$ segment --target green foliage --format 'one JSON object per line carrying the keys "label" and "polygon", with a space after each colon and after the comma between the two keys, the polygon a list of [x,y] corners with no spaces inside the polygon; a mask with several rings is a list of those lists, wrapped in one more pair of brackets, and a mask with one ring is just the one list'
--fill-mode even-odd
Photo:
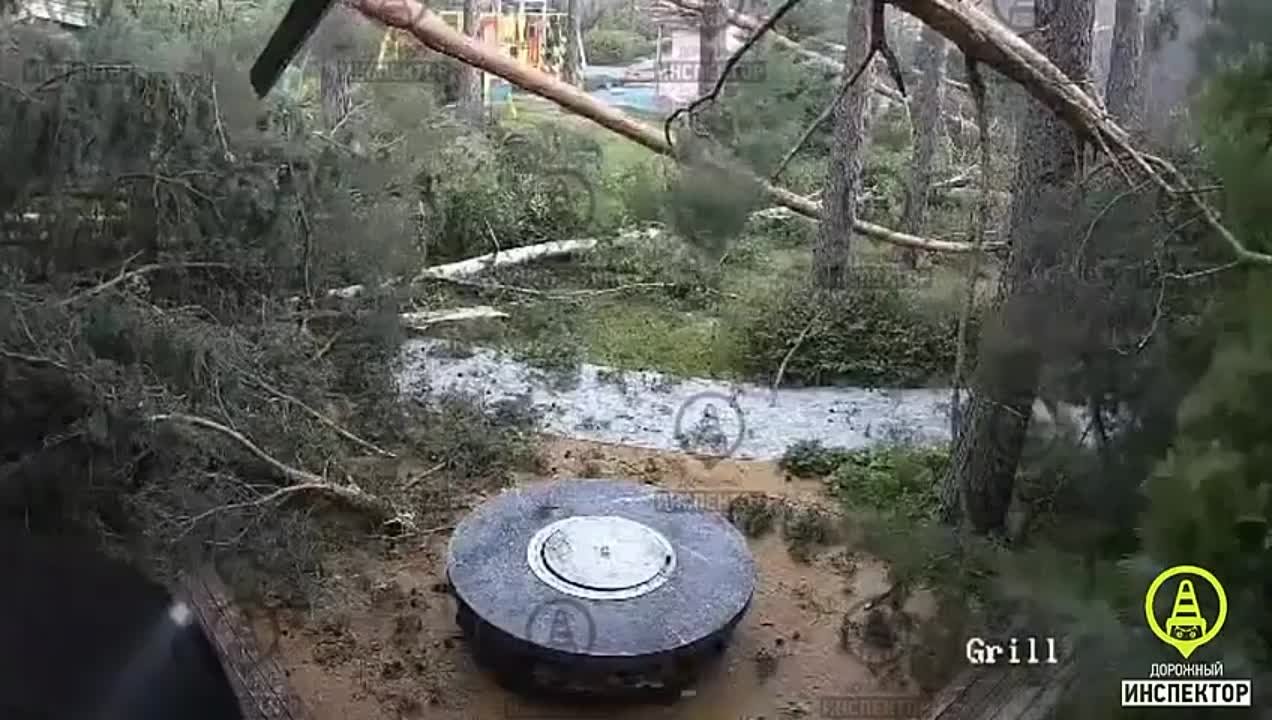
{"label": "green foliage", "polygon": [[1272,571],[1269,550],[1272,544],[1272,486],[1264,469],[1272,456],[1272,418],[1266,410],[1272,399],[1272,325],[1263,311],[1272,297],[1265,279],[1252,277],[1247,294],[1231,299],[1251,312],[1243,332],[1227,336],[1215,354],[1210,369],[1179,410],[1180,432],[1174,444],[1145,486],[1149,504],[1141,526],[1147,552],[1166,564],[1189,563],[1205,567],[1221,578],[1230,597],[1230,622],[1249,631],[1244,648],[1262,667],[1272,663],[1272,617],[1266,611],[1272,592],[1265,584]]}
{"label": "green foliage", "polygon": [[591,30],[622,31],[636,34],[647,40],[654,40],[658,34],[658,26],[651,14],[640,4],[631,0],[624,0],[605,4],[595,25]]}
{"label": "green foliage", "polygon": [[828,476],[849,458],[850,451],[840,448],[828,447],[818,440],[798,441],[787,448],[778,464],[783,471],[797,478],[822,478]]}
{"label": "green foliage", "polygon": [[[400,143],[433,163],[459,132],[436,118],[430,87],[397,89],[398,103],[383,106],[410,131],[396,132],[372,119],[320,140],[306,83],[284,84],[266,103],[257,102],[243,80],[273,9],[237,4],[169,7],[143,1],[65,46],[37,31],[17,27],[0,30],[0,151],[14,161],[0,179],[0,211],[5,237],[0,253],[0,427],[6,488],[0,514],[42,533],[74,533],[115,544],[164,569],[210,551],[234,562],[230,579],[301,602],[322,572],[323,553],[354,535],[366,540],[367,519],[328,512],[309,503],[252,503],[295,479],[225,432],[161,418],[171,414],[201,417],[237,432],[278,462],[359,487],[402,508],[416,508],[424,524],[451,506],[438,496],[505,480],[512,466],[525,460],[530,417],[509,411],[492,418],[465,400],[403,408],[391,373],[401,338],[398,298],[373,295],[356,308],[326,300],[326,288],[398,275],[423,263],[415,231],[429,163],[387,148]],[[366,457],[369,443],[438,462],[433,482],[405,486]],[[520,231],[558,222],[569,214],[548,202],[520,212],[510,223]],[[116,65],[109,76],[83,66],[63,75],[67,62]]]}
{"label": "green foliage", "polygon": [[[1218,320],[1220,332],[1208,369],[1178,410],[1178,431],[1168,452],[1144,484],[1148,506],[1140,521],[1145,553],[1157,563],[1193,563],[1213,571],[1225,585],[1230,605],[1229,623],[1248,632],[1226,638],[1225,646],[1263,668],[1272,667],[1272,616],[1267,611],[1272,594],[1266,579],[1272,576],[1272,500],[1272,489],[1264,469],[1272,454],[1272,429],[1266,409],[1272,400],[1272,326],[1266,311],[1272,296],[1265,269],[1254,267],[1243,273],[1243,281],[1223,295],[1224,309]],[[1272,126],[1267,119],[1267,109],[1272,106],[1272,58],[1267,51],[1266,3],[1240,2],[1220,5],[1220,19],[1203,45],[1226,61],[1209,85],[1202,104],[1205,147],[1223,184],[1224,218],[1247,246],[1265,252],[1271,247],[1272,210],[1266,201],[1266,185],[1272,178]]]}
{"label": "green foliage", "polygon": [[782,506],[782,534],[787,543],[788,550],[791,556],[801,562],[808,562],[820,547],[833,543],[837,537],[835,517],[821,508],[788,504]]}
{"label": "green foliage", "polygon": [[[740,160],[763,175],[771,172],[789,149],[830,101],[834,93],[833,76],[815,64],[794,62],[794,58],[785,51],[756,47],[747,55],[748,68],[727,84],[721,98],[702,112],[702,122],[715,140],[735,153]],[[829,122],[809,139],[799,156],[824,159],[829,143]],[[824,166],[817,171],[824,175]]]}
{"label": "green foliage", "polygon": [[654,53],[654,44],[649,39],[634,31],[626,30],[597,28],[584,35],[584,50],[589,63],[596,65],[625,65]]}
{"label": "green foliage", "polygon": [[[815,298],[812,290],[800,282],[776,292],[746,299],[746,311],[730,319],[741,343],[747,348],[744,371],[759,376],[772,376],[790,353],[783,381],[801,385],[849,384],[871,386],[921,387],[943,381],[953,364],[957,342],[956,317],[930,309],[910,293],[896,286],[904,282],[899,274],[879,282],[881,276],[873,271],[861,283],[830,298]],[[791,354],[795,341],[811,326],[799,347]]]}
{"label": "green foliage", "polygon": [[901,445],[887,445],[861,450],[827,447],[819,441],[801,441],[788,447],[778,465],[786,472],[796,477],[826,479],[829,492],[851,510],[865,510],[917,520],[932,519],[938,506],[937,486],[949,465],[949,449]]}
{"label": "green foliage", "polygon": [[671,226],[689,243],[710,257],[719,258],[747,225],[750,212],[758,208],[762,190],[758,183],[736,171],[704,163],[682,168],[676,175],[667,191],[667,218]]}
{"label": "green foliage", "polygon": [[493,141],[478,135],[464,135],[445,147],[437,148],[416,179],[426,203],[430,221],[427,241],[432,261],[439,262],[461,259],[491,251],[559,239],[584,236],[594,228],[601,171],[601,148],[589,135],[544,122],[525,128],[502,129]]}
{"label": "green foliage", "polygon": [[852,453],[836,469],[829,479],[831,493],[852,508],[869,509],[916,519],[932,518],[939,506],[937,488],[949,465],[949,450],[945,448],[927,448],[904,446],[884,446],[877,449]]}

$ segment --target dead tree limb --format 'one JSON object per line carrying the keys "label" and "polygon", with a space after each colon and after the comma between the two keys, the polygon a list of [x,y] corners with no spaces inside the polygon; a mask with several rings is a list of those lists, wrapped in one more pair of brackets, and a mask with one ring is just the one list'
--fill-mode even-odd
{"label": "dead tree limb", "polygon": [[840,87],[831,100],[814,120],[807,126],[805,130],[783,157],[769,177],[771,181],[776,182],[781,174],[813,135],[832,115],[841,98],[851,87],[851,83],[845,82]]}
{"label": "dead tree limb", "polygon": [[506,319],[509,315],[492,307],[482,306],[451,308],[433,311],[400,313],[399,318],[403,325],[410,329],[421,331],[426,330],[437,324],[478,319]]}
{"label": "dead tree limb", "polygon": [[277,388],[260,378],[253,376],[249,376],[248,381],[282,400],[292,403],[328,427],[341,436],[362,447],[376,454],[389,458],[396,458],[395,454],[381,448],[346,429],[324,414],[295,397]]}
{"label": "dead tree limb", "polygon": [[[681,160],[662,132],[596,100],[583,91],[554,78],[508,55],[477,44],[448,26],[442,19],[415,0],[350,0],[365,16],[391,26],[407,30],[423,44],[433,50],[476,66],[528,91],[551,101],[572,113],[588,119],[661,155]],[[935,252],[968,253],[974,248],[966,243],[925,239],[858,220],[854,225],[855,231],[870,240]],[[773,201],[813,220],[820,220],[820,204],[755,177],[765,192]]]}
{"label": "dead tree limb", "polygon": [[[874,51],[873,47],[860,67],[840,86],[835,94],[819,115],[808,126],[797,141],[787,152],[769,178],[775,182],[780,175],[820,126],[830,118],[843,95],[855,84],[862,73],[870,64]],[[872,33],[872,47],[874,42]]]}
{"label": "dead tree limb", "polygon": [[969,4],[955,0],[886,0],[896,7],[919,19],[956,44],[967,57],[994,68],[1017,83],[1062,119],[1079,135],[1104,150],[1111,160],[1119,164],[1125,159],[1163,191],[1172,195],[1185,195],[1200,212],[1209,225],[1242,261],[1272,266],[1272,255],[1249,250],[1221,221],[1216,211],[1196,192],[1187,179],[1169,162],[1136,150],[1128,133],[1109,116],[1102,106],[1042,53],[1000,22]]}
{"label": "dead tree limb", "polygon": [[[767,34],[775,43],[827,69],[837,72],[843,72],[843,63],[829,56],[810,49],[774,29],[770,28]],[[758,18],[726,8],[727,18],[730,23],[737,27],[752,33],[758,32],[764,21]],[[701,14],[703,5],[696,0],[660,0],[664,3],[686,14]],[[873,91],[891,100],[904,103],[906,99],[902,94],[879,81],[873,79],[871,87]],[[843,46],[832,46],[839,52],[843,51]]]}
{"label": "dead tree limb", "polygon": [[668,146],[674,146],[671,134],[671,130],[676,120],[682,115],[693,116],[699,108],[709,102],[714,102],[724,87],[732,70],[759,40],[784,16],[796,7],[803,0],[784,0],[783,4],[754,31],[737,51],[729,58],[716,81],[712,90],[707,94],[694,100],[688,106],[676,109],[665,121],[663,131],[665,140]]}
{"label": "dead tree limb", "polygon": [[175,413],[152,415],[146,419],[152,423],[171,423],[185,425],[217,433],[234,441],[295,485],[284,488],[256,502],[262,504],[272,499],[278,499],[297,492],[312,492],[369,517],[379,524],[397,524],[408,529],[414,529],[414,520],[410,513],[400,512],[384,499],[368,493],[351,482],[345,485],[333,483],[316,474],[287,465],[269,455],[243,434],[226,426],[203,417]]}
{"label": "dead tree limb", "polygon": [[144,265],[129,271],[125,268],[141,253],[137,253],[125,260],[119,272],[114,278],[75,294],[57,303],[57,307],[66,307],[82,300],[90,298],[102,293],[130,279],[161,270],[170,269],[205,268],[231,268],[230,264],[222,262],[192,262],[156,263]]}
{"label": "dead tree limb", "polygon": [[497,249],[492,253],[447,264],[434,266],[421,271],[418,277],[451,278],[469,277],[495,267],[524,264],[535,260],[563,256],[594,249],[599,241],[593,239],[553,241],[545,243],[519,247],[501,251]]}

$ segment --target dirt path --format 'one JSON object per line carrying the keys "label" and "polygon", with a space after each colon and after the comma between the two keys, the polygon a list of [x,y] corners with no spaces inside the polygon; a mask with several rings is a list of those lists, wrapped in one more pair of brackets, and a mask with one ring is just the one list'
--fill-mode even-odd
{"label": "dirt path", "polygon": [[[314,720],[367,720],[387,718],[432,718],[440,720],[501,720],[505,718],[660,718],[694,720],[799,717],[862,717],[845,713],[842,698],[883,695],[915,697],[904,650],[873,650],[850,630],[849,651],[840,647],[845,615],[858,626],[867,624],[865,602],[888,589],[887,569],[876,560],[842,547],[825,548],[805,564],[793,559],[780,533],[770,533],[750,542],[760,573],[756,598],[719,667],[699,683],[694,694],[675,705],[583,710],[527,704],[502,690],[474,666],[454,622],[454,603],[442,589],[448,535],[438,532],[412,551],[388,558],[351,554],[339,563],[349,570],[332,578],[332,587],[356,588],[333,593],[312,613],[266,616],[259,611],[252,613],[262,647],[277,644],[278,658]],[[710,466],[685,455],[551,439],[544,449],[546,478],[524,478],[525,483],[556,477],[625,477],[679,490],[757,491],[809,504],[825,503],[816,482],[787,481],[772,463],[723,461]],[[932,611],[922,597],[907,602],[907,613],[922,617]]]}

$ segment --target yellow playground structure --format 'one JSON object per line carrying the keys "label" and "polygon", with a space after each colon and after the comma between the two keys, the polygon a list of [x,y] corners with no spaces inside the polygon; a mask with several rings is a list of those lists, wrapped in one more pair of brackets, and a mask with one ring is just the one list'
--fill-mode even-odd
{"label": "yellow playground structure", "polygon": [[[495,47],[537,69],[561,78],[564,66],[568,33],[578,31],[571,28],[567,15],[551,0],[492,0],[493,4],[477,14],[476,40],[488,46]],[[397,61],[405,48],[413,47],[415,41],[403,31],[391,29],[386,32],[379,51],[379,63]],[[457,9],[439,10],[438,15],[451,27],[466,34],[475,34],[463,27],[463,12]],[[484,97],[488,104],[499,95],[497,88],[506,86],[498,78],[482,72]],[[575,37],[581,47],[581,38]]]}

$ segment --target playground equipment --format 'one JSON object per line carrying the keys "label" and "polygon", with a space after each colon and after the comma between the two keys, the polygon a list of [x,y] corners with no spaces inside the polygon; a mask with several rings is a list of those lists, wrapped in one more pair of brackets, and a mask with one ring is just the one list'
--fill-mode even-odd
{"label": "playground equipment", "polygon": [[[475,35],[477,41],[485,45],[495,47],[531,67],[559,78],[564,75],[567,39],[572,31],[581,53],[582,41],[576,28],[571,28],[568,15],[556,6],[555,0],[521,0],[505,3],[500,0],[493,0],[493,9],[477,13],[477,28],[474,34],[463,26],[463,10],[450,9],[439,11],[438,15],[451,27],[467,35]],[[378,65],[400,60],[403,48],[416,48],[416,42],[406,32],[390,28],[386,32],[379,51]],[[494,76],[482,71],[483,98],[489,105],[496,96],[495,88],[504,83]]]}

